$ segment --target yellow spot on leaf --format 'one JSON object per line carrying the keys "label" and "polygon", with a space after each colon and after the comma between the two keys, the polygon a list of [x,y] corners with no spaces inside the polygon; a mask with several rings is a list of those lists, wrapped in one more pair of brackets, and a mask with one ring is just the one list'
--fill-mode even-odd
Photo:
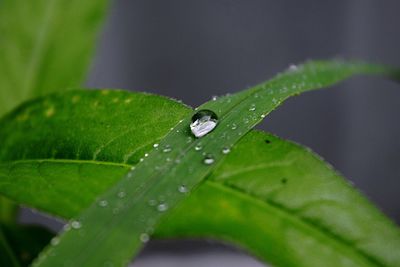
{"label": "yellow spot on leaf", "polygon": [[76,95],[72,97],[72,103],[76,103],[80,100],[80,96],[78,95]]}
{"label": "yellow spot on leaf", "polygon": [[129,104],[132,100],[133,99],[129,98],[124,101],[126,104]]}
{"label": "yellow spot on leaf", "polygon": [[19,114],[17,117],[17,120],[20,121],[25,121],[29,118],[29,114],[27,113],[21,113],[23,114]]}
{"label": "yellow spot on leaf", "polygon": [[45,111],[45,115],[46,117],[50,117],[54,115],[55,111],[54,107],[52,106]]}

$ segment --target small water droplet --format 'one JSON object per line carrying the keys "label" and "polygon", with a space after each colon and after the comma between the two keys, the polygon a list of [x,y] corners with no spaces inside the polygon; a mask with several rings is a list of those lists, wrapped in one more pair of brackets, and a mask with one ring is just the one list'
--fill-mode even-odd
{"label": "small water droplet", "polygon": [[148,157],[149,155],[150,154],[146,153],[145,152],[144,157]]}
{"label": "small water droplet", "polygon": [[157,203],[157,201],[153,199],[152,199],[148,201],[148,204],[151,206],[155,206]]}
{"label": "small water droplet", "polygon": [[184,185],[183,184],[178,187],[178,191],[181,193],[187,193],[188,192],[188,188]]}
{"label": "small water droplet", "polygon": [[198,138],[202,137],[209,133],[210,132],[216,127],[218,122],[218,118],[216,114],[213,111],[209,110],[201,110],[194,114],[192,118],[192,123],[190,124],[190,128],[193,134]]}
{"label": "small water droplet", "polygon": [[202,145],[201,144],[197,144],[194,149],[197,151],[200,151],[202,149]]}
{"label": "small water droplet", "polygon": [[211,154],[207,154],[204,158],[203,162],[207,165],[210,165],[214,163],[214,158]]}
{"label": "small water droplet", "polygon": [[157,206],[157,210],[161,212],[163,212],[167,210],[168,210],[168,204],[166,203],[161,203]]}
{"label": "small water droplet", "polygon": [[138,161],[143,162],[144,160],[144,158],[140,158],[140,160]]}
{"label": "small water droplet", "polygon": [[60,240],[58,236],[55,236],[57,237],[52,238],[50,242],[51,245],[53,246],[57,246],[59,244]]}
{"label": "small water droplet", "polygon": [[114,208],[112,211],[113,214],[115,215],[119,213],[120,209],[118,208]]}
{"label": "small water droplet", "polygon": [[260,115],[261,118],[265,118],[267,116],[263,114]]}
{"label": "small water droplet", "polygon": [[256,109],[256,108],[255,104],[252,104],[249,109],[249,111],[255,111]]}
{"label": "small water droplet", "polygon": [[234,123],[233,122],[231,129],[233,130],[237,129],[237,125]]}
{"label": "small water droplet", "polygon": [[212,95],[212,100],[215,101],[218,99],[218,96],[214,95],[213,97]]}
{"label": "small water droplet", "polygon": [[222,149],[222,153],[225,154],[231,153],[229,152],[231,151],[230,148],[226,147],[225,147]]}
{"label": "small water droplet", "polygon": [[146,233],[142,233],[140,236],[140,241],[143,243],[147,243],[150,239],[149,235]]}
{"label": "small water droplet", "polygon": [[82,226],[80,222],[76,220],[75,220],[71,222],[71,227],[74,229],[80,229]]}
{"label": "small water droplet", "polygon": [[291,64],[289,67],[289,71],[294,71],[298,70],[298,68],[295,64]]}
{"label": "small water droplet", "polygon": [[120,198],[124,198],[126,195],[127,194],[123,191],[119,191],[121,192],[118,192],[117,196]]}
{"label": "small water droplet", "polygon": [[172,151],[172,149],[170,145],[165,145],[164,149],[163,150],[164,153],[168,153],[168,152]]}
{"label": "small water droplet", "polygon": [[71,230],[71,226],[68,222],[68,224],[65,224],[63,227],[63,231],[66,232],[70,231]]}
{"label": "small water droplet", "polygon": [[98,204],[100,207],[104,207],[108,206],[108,201],[106,200],[100,200],[98,203]]}
{"label": "small water droplet", "polygon": [[156,143],[152,145],[154,146],[152,147],[156,148],[160,145],[157,143]]}

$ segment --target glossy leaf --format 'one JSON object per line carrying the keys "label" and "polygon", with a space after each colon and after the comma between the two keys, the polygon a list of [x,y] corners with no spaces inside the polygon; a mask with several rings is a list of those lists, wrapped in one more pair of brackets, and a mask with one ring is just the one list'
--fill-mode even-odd
{"label": "glossy leaf", "polygon": [[[100,196],[101,201],[111,203],[113,209],[118,211],[113,213],[94,203],[79,216],[70,223],[62,235],[60,244],[55,248],[50,248],[48,254],[56,253],[59,257],[44,257],[36,263],[42,267],[65,264],[64,258],[68,258],[67,265],[78,266],[97,266],[105,263],[117,265],[124,265],[142,247],[142,242],[152,229],[167,213],[167,209],[171,209],[187,197],[176,190],[183,182],[189,190],[193,190],[201,183],[214,167],[224,156],[221,152],[224,148],[233,146],[239,139],[289,96],[331,85],[355,74],[377,74],[390,76],[394,75],[393,69],[380,66],[357,63],[349,63],[338,61],[322,61],[308,63],[291,69],[268,82],[242,92],[205,103],[199,108],[213,111],[219,119],[217,128],[200,139],[188,141],[192,136],[188,126],[194,113],[184,118],[160,143],[161,149],[149,151],[149,157],[139,164],[114,186]],[[165,200],[155,208],[147,203],[161,197]],[[206,154],[198,153],[194,148],[201,143]],[[119,192],[127,192],[125,199],[118,197]],[[138,213],[146,219],[142,220],[137,220]],[[127,232],[131,235],[132,239],[126,239]],[[119,244],[118,250],[114,244]]]}
{"label": "glossy leaf", "polygon": [[[170,215],[156,230],[156,235],[165,237],[186,236],[213,237],[237,243],[263,259],[281,266],[321,266],[321,262],[325,262],[324,266],[372,266],[381,265],[396,266],[400,260],[394,251],[399,248],[399,231],[334,172],[308,151],[272,136],[253,132],[242,140],[212,174],[207,181],[176,209]],[[176,103],[154,96],[106,91],[107,96],[99,92],[74,92],[31,103],[21,108],[2,122],[6,129],[3,135],[7,149],[3,150],[2,161],[14,161],[0,166],[0,191],[18,201],[66,218],[72,218],[91,203],[99,194],[117,182],[131,163],[137,163],[140,153],[132,161],[125,163],[122,149],[134,139],[134,135],[109,144],[101,159],[93,162],[93,153],[107,140],[113,139],[115,132],[107,132],[107,126],[111,121],[114,127],[121,130],[128,123],[138,125],[139,116],[134,117],[140,107],[151,106],[153,110],[161,110],[160,114],[175,114],[177,109],[181,113],[174,118],[167,116],[162,118],[170,124],[163,127],[164,132],[189,111]],[[92,144],[83,150],[88,152],[75,157],[77,147],[88,142],[71,142],[74,131],[67,131],[70,127],[81,128],[82,133],[95,127],[92,122],[98,125],[92,132],[103,132],[104,136],[93,134]],[[25,135],[14,138],[12,133],[30,131],[32,140],[24,141]],[[56,111],[49,118],[45,114],[48,109],[43,103],[51,103]],[[148,148],[163,135],[148,138]],[[29,120],[20,121],[16,119],[23,114],[29,114]],[[68,102],[78,97],[73,109]],[[122,99],[130,99],[130,105],[122,104]],[[103,209],[112,211],[111,202]],[[140,110],[143,116],[152,110]],[[95,113],[92,105],[93,101],[97,101]],[[43,151],[37,150],[40,146],[48,149]],[[54,155],[52,150],[64,151]],[[119,114],[118,119],[108,114]],[[135,150],[139,142],[130,148]],[[68,150],[64,143],[70,143]],[[73,112],[81,114],[73,117]],[[122,155],[116,156],[118,150]]]}

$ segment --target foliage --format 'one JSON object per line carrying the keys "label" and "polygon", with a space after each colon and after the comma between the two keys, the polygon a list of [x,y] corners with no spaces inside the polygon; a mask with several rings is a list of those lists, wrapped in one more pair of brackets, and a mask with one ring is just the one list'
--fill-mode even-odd
{"label": "foliage", "polygon": [[[400,230],[328,165],[307,149],[269,134],[251,130],[255,125],[290,96],[331,85],[356,74],[377,74],[395,78],[399,74],[391,68],[354,62],[330,61],[316,61],[293,67],[269,81],[239,93],[218,98],[204,104],[194,111],[182,104],[160,96],[112,90],[85,91],[75,90],[47,95],[26,102],[0,119],[0,194],[17,202],[69,220],[61,236],[53,238],[49,245],[34,264],[38,266],[79,266],[126,265],[149,238],[192,237],[213,238],[230,242],[246,249],[261,259],[280,266],[400,266]],[[11,14],[25,14],[26,10],[7,0],[3,4],[0,28],[6,38],[0,56],[9,74],[0,77],[0,88],[18,88],[14,91],[2,89],[3,113],[22,100],[61,88],[69,88],[82,80],[97,28],[105,9],[105,1],[89,1],[83,5],[77,1],[56,0],[44,8],[46,1],[41,1],[28,29],[17,23],[11,32],[4,27],[13,21]],[[11,220],[13,210],[3,209],[5,214],[0,239],[1,266],[25,266],[52,236],[41,228],[23,230]],[[192,118],[199,110],[212,110],[218,117],[217,127],[203,138],[194,138],[189,128]],[[58,29],[65,28],[76,41],[73,48],[62,42]],[[80,6],[79,15],[71,12]],[[75,16],[72,24],[66,22]],[[20,45],[10,49],[14,43]]]}

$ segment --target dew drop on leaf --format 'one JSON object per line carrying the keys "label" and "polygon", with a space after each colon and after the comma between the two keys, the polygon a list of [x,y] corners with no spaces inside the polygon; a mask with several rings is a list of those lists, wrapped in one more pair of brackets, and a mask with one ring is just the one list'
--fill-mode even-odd
{"label": "dew drop on leaf", "polygon": [[298,66],[294,65],[296,64],[291,64],[289,67],[289,71],[297,71],[298,70]]}
{"label": "dew drop on leaf", "polygon": [[161,212],[163,212],[167,210],[168,208],[168,204],[166,203],[161,203],[157,206],[157,210]]}
{"label": "dew drop on leaf", "polygon": [[249,111],[255,111],[256,109],[256,108],[255,104],[252,104],[249,109]]}
{"label": "dew drop on leaf", "polygon": [[80,222],[76,220],[75,220],[71,222],[71,227],[74,229],[80,229],[82,226]]}
{"label": "dew drop on leaf", "polygon": [[212,155],[208,154],[204,157],[204,158],[203,162],[207,165],[210,165],[214,163],[214,157]]}
{"label": "dew drop on leaf", "polygon": [[183,184],[178,187],[178,191],[181,193],[187,193],[188,192],[188,188],[184,185]]}
{"label": "dew drop on leaf", "polygon": [[106,200],[100,200],[98,203],[98,204],[100,207],[104,207],[108,206],[108,201]]}
{"label": "dew drop on leaf", "polygon": [[225,146],[222,150],[223,155],[224,154],[226,154],[230,153],[230,148],[226,147]]}
{"label": "dew drop on leaf", "polygon": [[123,191],[119,191],[121,192],[118,192],[117,196],[120,198],[124,198],[126,195],[127,194]]}
{"label": "dew drop on leaf", "polygon": [[153,199],[152,199],[148,201],[148,204],[151,206],[155,206],[157,203],[157,201]]}
{"label": "dew drop on leaf", "polygon": [[192,123],[190,124],[190,128],[195,137],[199,138],[204,136],[210,132],[216,127],[218,122],[218,118],[216,114],[213,111],[209,110],[201,110],[192,116]]}
{"label": "dew drop on leaf", "polygon": [[140,236],[140,241],[143,243],[147,243],[149,240],[150,239],[148,234],[146,233],[142,233]]}
{"label": "dew drop on leaf", "polygon": [[196,152],[197,151],[200,151],[202,149],[202,145],[201,144],[197,144],[195,147]]}
{"label": "dew drop on leaf", "polygon": [[160,145],[157,143],[156,143],[152,145],[154,146],[152,147],[156,148]]}
{"label": "dew drop on leaf", "polygon": [[164,153],[168,153],[168,152],[172,151],[172,149],[170,145],[165,145],[163,151]]}
{"label": "dew drop on leaf", "polygon": [[51,245],[53,246],[57,246],[59,244],[60,240],[58,236],[55,236],[57,237],[52,238],[50,242]]}

